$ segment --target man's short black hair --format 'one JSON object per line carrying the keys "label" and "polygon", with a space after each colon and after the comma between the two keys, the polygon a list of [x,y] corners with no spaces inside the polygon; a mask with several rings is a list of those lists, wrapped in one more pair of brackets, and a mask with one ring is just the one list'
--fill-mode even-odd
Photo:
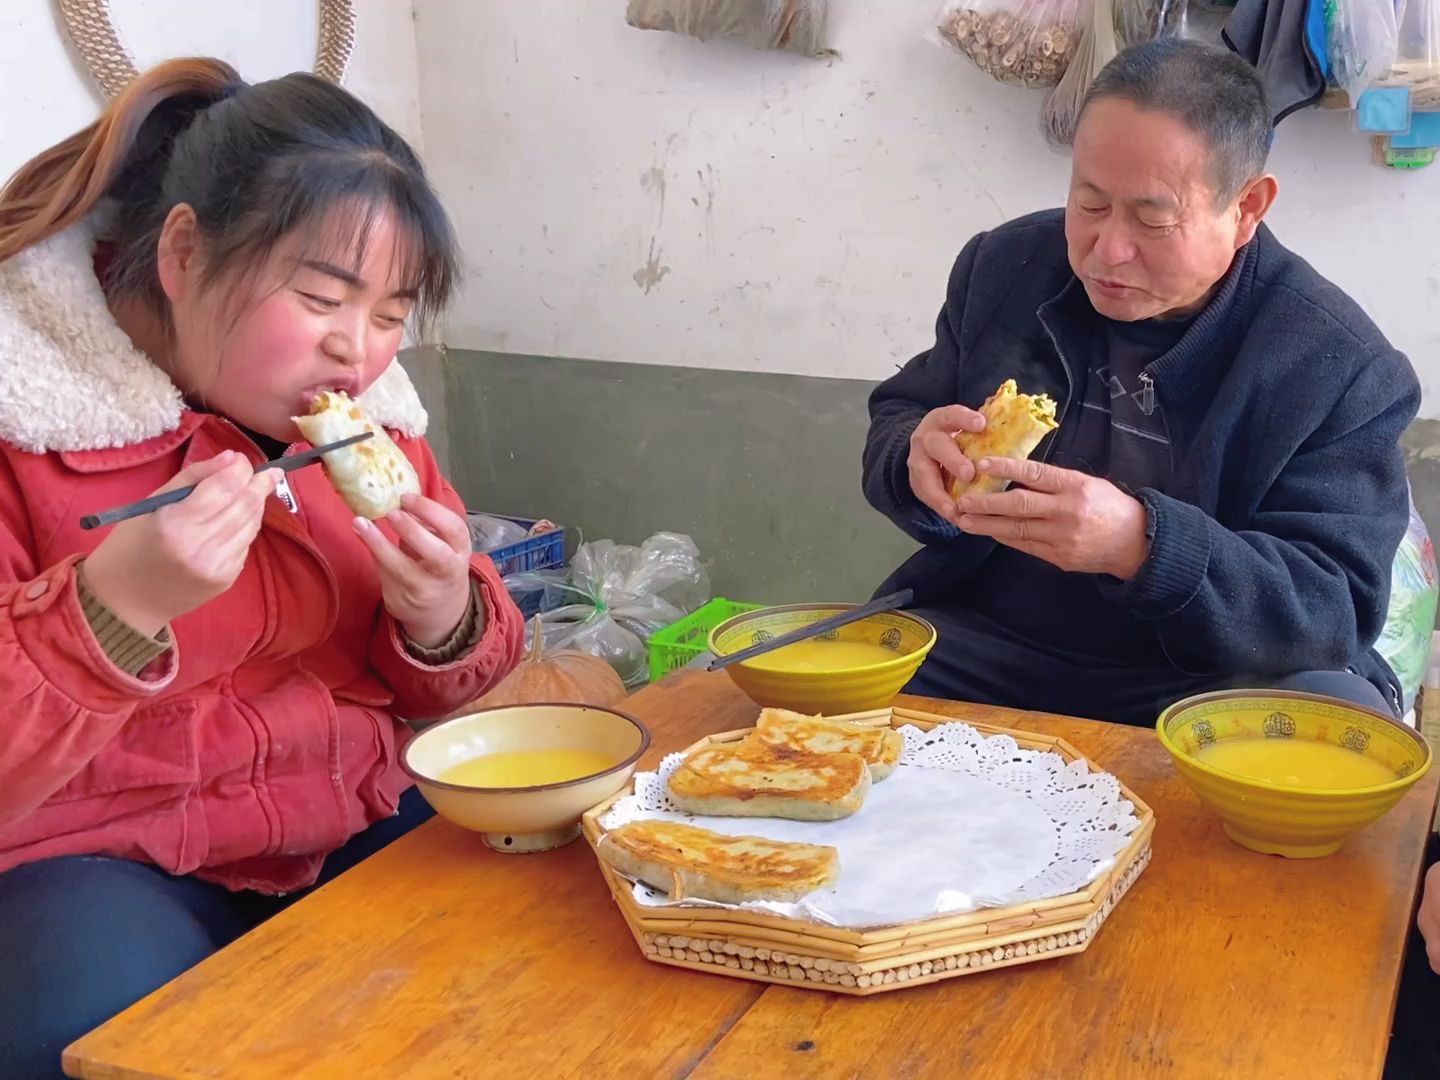
{"label": "man's short black hair", "polygon": [[1253,66],[1229,50],[1190,39],[1166,37],[1139,44],[1122,51],[1102,69],[1090,86],[1082,103],[1081,114],[1094,102],[1104,99],[1122,99],[1143,110],[1162,112],[1174,117],[1206,142],[1211,156],[1211,179],[1218,205],[1228,204],[1248,182],[1263,173],[1273,135],[1272,116],[1261,77]]}

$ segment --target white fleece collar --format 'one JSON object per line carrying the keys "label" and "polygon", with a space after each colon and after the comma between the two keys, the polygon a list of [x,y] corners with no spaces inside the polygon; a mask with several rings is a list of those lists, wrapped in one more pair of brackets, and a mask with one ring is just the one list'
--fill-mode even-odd
{"label": "white fleece collar", "polygon": [[[93,269],[94,233],[91,224],[80,223],[0,264],[0,439],[32,453],[112,449],[132,445],[176,430],[186,407],[176,386],[146,355],[136,350],[112,317]],[[380,425],[412,437],[424,435],[429,419],[406,372],[394,361],[359,401],[370,417]]]}

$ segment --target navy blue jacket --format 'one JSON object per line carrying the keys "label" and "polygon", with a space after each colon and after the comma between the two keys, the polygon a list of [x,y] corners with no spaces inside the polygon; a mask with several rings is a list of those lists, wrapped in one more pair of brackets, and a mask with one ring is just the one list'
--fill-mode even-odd
{"label": "navy blue jacket", "polygon": [[[1408,522],[1408,488],[1398,439],[1417,411],[1421,393],[1412,367],[1354,302],[1263,229],[1240,254],[1223,287],[1175,348],[1148,367],[1168,426],[1175,466],[1165,489],[1134,492],[1147,507],[1152,535],[1150,557],[1133,581],[1102,580],[1100,596],[1150,623],[1165,655],[1180,673],[1229,677],[1354,668],[1393,698],[1394,676],[1372,648],[1385,621],[1394,554]],[[1048,211],[1006,224],[969,242],[954,266],[934,345],[874,391],[870,403],[871,424],[863,459],[863,488],[868,501],[924,546],[882,588],[915,588],[918,608],[953,605],[994,548],[994,541],[963,534],[918,502],[908,486],[908,437],[926,412],[954,402],[978,408],[1004,379],[1014,377],[1023,391],[1050,393],[1058,402],[1062,425],[1086,374],[1088,300],[1068,264],[1061,211]],[[1086,620],[1086,611],[1055,611],[1055,619]],[[1046,457],[1053,435],[1036,452]]]}

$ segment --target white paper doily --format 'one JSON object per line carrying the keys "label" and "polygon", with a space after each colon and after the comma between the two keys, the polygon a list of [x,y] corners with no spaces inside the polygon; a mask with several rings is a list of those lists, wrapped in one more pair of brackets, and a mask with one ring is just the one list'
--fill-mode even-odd
{"label": "white paper doily", "polygon": [[[1021,749],[1010,735],[986,736],[967,724],[954,721],[925,731],[910,725],[899,728],[905,743],[901,764],[883,781],[873,785],[861,811],[836,822],[803,822],[769,818],[692,817],[679,811],[669,799],[666,783],[685,755],[668,754],[657,772],[636,773],[634,792],[620,799],[600,820],[606,830],[631,821],[656,818],[684,821],[728,835],[750,835],[836,847],[840,857],[840,880],[834,888],[816,892],[794,904],[754,903],[744,907],[851,928],[890,925],[927,917],[1055,897],[1078,891],[1109,869],[1139,823],[1115,776],[1089,771],[1083,761],[1069,762],[1054,752]],[[645,906],[669,906],[669,898],[636,882],[635,897]],[[685,906],[723,906],[688,899]]]}

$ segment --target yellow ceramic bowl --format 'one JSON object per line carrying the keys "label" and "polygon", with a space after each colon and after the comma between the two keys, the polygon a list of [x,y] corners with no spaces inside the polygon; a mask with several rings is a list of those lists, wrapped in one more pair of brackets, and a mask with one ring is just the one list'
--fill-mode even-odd
{"label": "yellow ceramic bowl", "polygon": [[[933,626],[919,616],[899,611],[875,615],[839,629],[830,640],[861,642],[881,646],[895,656],[882,662],[817,671],[783,671],[744,662],[725,668],[736,685],[758,704],[809,713],[840,714],[886,708],[920,667],[938,637]],[[810,604],[768,608],[735,616],[714,629],[709,638],[710,651],[719,658],[855,607],[848,604]]]}
{"label": "yellow ceramic bowl", "polygon": [[[1294,692],[1238,690],[1205,694],[1183,700],[1163,712],[1157,725],[1160,739],[1175,761],[1178,771],[1205,804],[1217,811],[1230,838],[1256,852],[1310,859],[1334,853],[1354,833],[1382,817],[1431,766],[1431,751],[1423,736],[1388,716],[1331,698]],[[1258,738],[1322,741],[1360,753],[1384,765],[1395,777],[1387,783],[1348,789],[1282,787],[1212,767],[1194,757],[1199,750],[1229,738]]]}
{"label": "yellow ceramic bowl", "polygon": [[[637,719],[612,709],[569,704],[538,704],[488,709],[442,721],[424,730],[406,745],[401,764],[439,815],[463,827],[482,833],[485,844],[501,852],[534,852],[561,846],[579,836],[579,821],[583,812],[619,791],[629,780],[651,739],[647,730]],[[486,788],[442,782],[437,778],[450,767],[488,753],[550,750],[594,751],[602,754],[614,763],[602,771],[561,783],[515,788]]]}

